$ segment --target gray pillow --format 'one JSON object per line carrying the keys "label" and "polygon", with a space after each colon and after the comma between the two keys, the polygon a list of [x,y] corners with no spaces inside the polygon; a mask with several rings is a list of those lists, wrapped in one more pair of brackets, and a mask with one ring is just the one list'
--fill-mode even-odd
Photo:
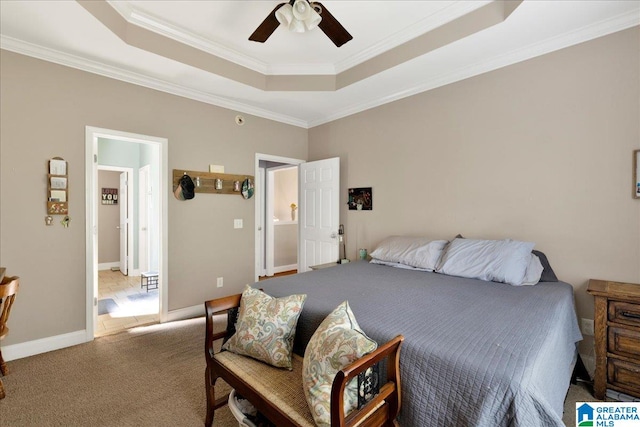
{"label": "gray pillow", "polygon": [[549,263],[547,258],[544,253],[537,250],[532,250],[532,253],[538,257],[543,267],[543,271],[540,280],[542,282],[558,282],[558,279]]}

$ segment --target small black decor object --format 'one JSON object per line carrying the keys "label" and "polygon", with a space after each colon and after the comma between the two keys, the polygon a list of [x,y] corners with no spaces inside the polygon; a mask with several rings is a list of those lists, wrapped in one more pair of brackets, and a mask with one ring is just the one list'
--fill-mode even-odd
{"label": "small black decor object", "polygon": [[180,179],[179,184],[174,192],[175,197],[179,200],[186,200],[193,199],[195,195],[195,185],[191,177],[185,173]]}

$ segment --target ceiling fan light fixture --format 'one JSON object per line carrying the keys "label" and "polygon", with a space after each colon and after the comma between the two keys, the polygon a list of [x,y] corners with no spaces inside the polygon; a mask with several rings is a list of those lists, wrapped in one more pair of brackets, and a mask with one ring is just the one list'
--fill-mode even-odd
{"label": "ceiling fan light fixture", "polygon": [[302,33],[316,28],[322,19],[315,9],[307,0],[297,0],[292,4],[284,4],[276,11],[275,16],[277,20],[281,25],[285,26],[292,32]]}
{"label": "ceiling fan light fixture", "polygon": [[305,0],[296,0],[293,6],[293,13],[294,17],[298,20],[304,21],[309,18],[311,10],[309,3]]}
{"label": "ceiling fan light fixture", "polygon": [[284,26],[289,27],[290,23],[294,20],[293,11],[293,7],[289,4],[284,4],[275,12],[275,16],[278,22]]}

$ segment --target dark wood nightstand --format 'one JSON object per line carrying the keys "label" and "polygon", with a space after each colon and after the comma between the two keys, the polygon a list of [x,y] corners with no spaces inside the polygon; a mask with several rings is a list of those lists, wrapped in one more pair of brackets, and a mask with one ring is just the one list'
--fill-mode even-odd
{"label": "dark wood nightstand", "polygon": [[607,388],[632,396],[640,398],[640,284],[626,283],[591,279],[587,291],[595,297],[595,317],[594,321],[596,364],[596,369],[594,381],[594,394],[597,399],[604,400]]}

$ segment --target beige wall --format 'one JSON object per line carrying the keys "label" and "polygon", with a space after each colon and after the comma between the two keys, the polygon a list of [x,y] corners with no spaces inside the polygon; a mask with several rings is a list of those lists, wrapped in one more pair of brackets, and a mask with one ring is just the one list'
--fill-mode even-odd
{"label": "beige wall", "polygon": [[[536,248],[545,252],[559,277],[575,286],[579,317],[593,318],[593,299],[585,292],[589,277],[640,283],[640,200],[632,199],[632,150],[640,148],[640,35],[637,27],[383,106],[311,129],[309,133],[309,160],[341,156],[342,218],[345,225],[348,257],[355,258],[357,246],[372,249],[386,235],[401,234],[451,238],[459,233],[471,238],[511,238],[536,242]],[[347,187],[373,187],[373,211],[347,211]]]}
{"label": "beige wall", "polygon": [[[84,330],[85,326],[85,125],[168,138],[168,169],[207,170],[210,163],[224,165],[227,173],[254,174],[255,152],[301,159],[307,158],[307,130],[247,115],[246,122],[241,128],[234,123],[236,112],[8,52],[0,51],[1,94],[0,165],[0,264],[21,278],[21,289],[11,316],[11,333],[2,345],[9,345]],[[254,278],[254,199],[244,200],[241,196],[198,194],[195,199],[181,202],[170,196],[168,203],[169,275],[168,279],[169,311],[200,304],[208,299],[237,292]],[[57,217],[52,227],[45,226],[46,169],[47,159],[58,155],[68,161],[71,225],[66,229],[61,226]],[[233,218],[243,218],[244,229],[233,229]],[[224,289],[215,288],[216,277],[224,277]]]}
{"label": "beige wall", "polygon": [[[277,170],[274,173],[274,216],[278,218],[281,221],[291,221],[291,204],[293,203],[298,204],[298,172],[296,167],[287,169]],[[294,216],[297,220],[297,209]]]}
{"label": "beige wall", "polygon": [[[207,170],[208,163],[223,164],[229,173],[253,173],[255,152],[305,159],[341,156],[343,212],[349,258],[355,258],[358,246],[371,249],[385,236],[397,233],[449,238],[458,233],[477,238],[511,238],[535,241],[537,248],[547,253],[559,277],[575,286],[579,317],[592,317],[592,300],[585,291],[589,277],[640,282],[640,201],[631,198],[632,150],[640,148],[640,33],[634,28],[383,106],[308,130],[250,117],[242,128],[234,125],[235,112],[10,53],[1,51],[0,206],[0,264],[22,277],[21,291],[12,315],[13,330],[4,344],[18,343],[84,329],[85,313],[84,133],[86,125],[169,138],[169,168]],[[239,291],[253,276],[253,202],[238,197],[200,194],[192,201],[169,200],[169,310],[192,306],[210,298]],[[61,156],[69,162],[71,227],[44,226],[47,158]],[[373,212],[346,210],[346,188],[373,186]],[[244,218],[245,229],[233,230],[232,218]],[[215,289],[215,277],[225,276],[224,289]]]}
{"label": "beige wall", "polygon": [[[112,205],[105,205],[100,202],[98,204],[98,263],[119,263],[120,259],[120,232],[119,228],[120,218],[120,206],[121,200],[118,204]],[[102,192],[102,188],[115,188],[119,190],[120,186],[120,172],[98,170],[98,196],[101,197]]]}

